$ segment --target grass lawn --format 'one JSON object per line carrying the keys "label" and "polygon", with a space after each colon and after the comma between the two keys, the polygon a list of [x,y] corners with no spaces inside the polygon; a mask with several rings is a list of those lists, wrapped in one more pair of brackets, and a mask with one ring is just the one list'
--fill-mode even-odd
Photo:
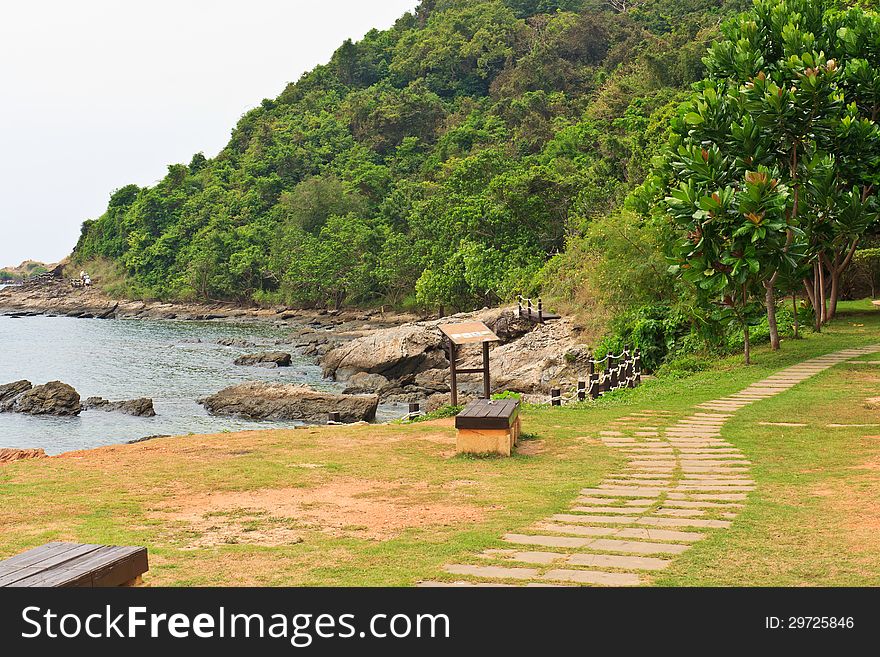
{"label": "grass lawn", "polygon": [[[670,410],[664,423],[671,424],[701,402],[733,393],[777,370],[817,355],[880,342],[880,313],[866,302],[844,303],[839,319],[821,334],[785,342],[780,353],[756,348],[752,367],[744,367],[736,356],[711,363],[710,369],[686,377],[649,380],[638,390],[616,393],[598,402],[562,408],[532,407],[524,411],[524,430],[531,435],[513,459],[474,459],[454,456],[454,431],[449,420],[411,425],[318,428],[170,438],[0,466],[0,558],[51,540],[147,545],[152,559],[148,582],[154,585],[411,585],[422,579],[451,579],[441,573],[442,565],[470,559],[487,548],[504,547],[500,537],[567,508],[579,491],[622,465],[614,450],[602,445],[595,436],[612,421],[638,410]],[[725,425],[722,435],[750,458],[757,487],[731,528],[710,533],[654,580],[660,585],[811,585],[880,584],[880,411],[865,408],[865,398],[880,396],[880,364],[851,362],[834,368],[778,396],[746,407]],[[798,422],[807,426],[786,428],[759,424],[770,421]],[[870,425],[833,428],[829,424]]]}

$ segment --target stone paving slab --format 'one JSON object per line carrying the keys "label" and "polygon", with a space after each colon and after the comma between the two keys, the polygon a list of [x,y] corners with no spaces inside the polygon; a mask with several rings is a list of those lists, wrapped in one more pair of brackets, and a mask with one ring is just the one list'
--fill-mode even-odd
{"label": "stone paving slab", "polygon": [[552,581],[556,581],[603,585],[606,586],[636,586],[642,583],[641,578],[637,575],[630,573],[611,573],[599,571],[559,569],[554,569],[547,572],[543,578]]}
{"label": "stone paving slab", "polygon": [[619,515],[636,514],[647,512],[649,506],[626,506],[620,507],[598,506],[586,506],[582,507],[579,507],[583,513]]}
{"label": "stone paving slab", "polygon": [[539,573],[537,569],[530,568],[487,566],[479,566],[460,564],[449,564],[443,569],[448,573],[452,574],[497,579],[534,579],[538,577]]}
{"label": "stone paving slab", "polygon": [[[608,508],[615,508],[638,507],[651,505],[656,501],[656,497],[646,498],[629,498],[621,499],[599,498],[581,497],[577,499],[577,503],[587,505],[604,506]],[[613,503],[619,503],[621,506],[609,506]]]}
{"label": "stone paving slab", "polygon": [[545,532],[555,534],[568,534],[578,536],[613,536],[621,529],[617,527],[582,525],[566,525],[550,523],[538,523],[534,528],[535,531]]}
{"label": "stone paving slab", "polygon": [[705,515],[707,511],[700,509],[686,509],[662,507],[655,512],[656,515],[679,517],[697,517]]}
{"label": "stone paving slab", "polygon": [[497,549],[495,550],[486,550],[480,555],[484,557],[497,559],[501,558],[516,562],[543,565],[549,565],[558,562],[563,562],[570,563],[568,554],[556,552],[530,551],[520,551],[508,549]]}
{"label": "stone paving slab", "polygon": [[509,587],[513,587],[516,585],[508,584],[460,581],[453,582],[424,581],[417,583],[416,587],[423,588],[462,588],[466,587],[481,588]]}
{"label": "stone paving slab", "polygon": [[532,545],[548,547],[567,548],[584,548],[594,539],[586,538],[536,535],[509,533],[502,538],[507,542],[524,545]]}
{"label": "stone paving slab", "polygon": [[[573,514],[556,514],[550,518],[557,519],[563,518],[569,522],[575,522],[591,524],[632,524],[638,518],[635,516],[620,516],[610,515],[606,516],[585,514],[580,516]],[[574,507],[570,510],[576,512],[580,511],[583,507]]]}
{"label": "stone paving slab", "polygon": [[666,488],[658,487],[610,487],[606,488],[583,489],[580,494],[596,496],[623,497],[641,497],[653,495],[658,495],[666,491]]}
{"label": "stone paving slab", "polygon": [[747,499],[747,493],[731,493],[727,494],[723,493],[711,494],[684,493],[676,492],[670,492],[667,494],[670,499],[680,499],[703,500],[711,501],[715,500],[738,501]]}
{"label": "stone paving slab", "polygon": [[644,557],[602,554],[581,553],[571,555],[565,562],[570,565],[593,567],[602,567],[639,570],[661,570],[669,566],[671,561],[654,557]]}
{"label": "stone paving slab", "polygon": [[590,549],[639,554],[680,554],[689,548],[689,545],[635,541],[608,539],[596,539],[589,541],[588,546]]}
{"label": "stone paving slab", "polygon": [[701,508],[714,509],[729,509],[727,508],[739,509],[744,508],[743,504],[728,502],[716,502],[698,501],[680,500],[668,499],[663,503],[665,507],[694,508],[697,509]]}
{"label": "stone paving slab", "polygon": [[636,519],[635,524],[662,527],[691,527],[714,528],[727,528],[732,524],[728,521],[708,519],[663,518],[659,517],[649,516]]}

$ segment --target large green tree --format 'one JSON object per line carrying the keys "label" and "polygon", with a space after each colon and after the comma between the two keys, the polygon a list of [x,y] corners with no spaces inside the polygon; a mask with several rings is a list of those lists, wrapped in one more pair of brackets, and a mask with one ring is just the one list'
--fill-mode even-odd
{"label": "large green tree", "polygon": [[[775,292],[781,281],[790,281],[802,273],[804,288],[815,309],[817,327],[835,316],[841,276],[849,265],[859,240],[877,216],[876,195],[880,172],[880,130],[875,122],[880,106],[880,20],[874,13],[856,9],[842,10],[821,0],[756,0],[753,10],[726,23],[721,30],[726,38],[713,45],[705,59],[708,76],[675,124],[666,174],[673,188],[695,190],[705,198],[728,187],[735,191],[747,188],[738,180],[762,167],[788,191],[782,219],[785,240],[766,240],[760,231],[750,231],[757,256],[749,262],[762,286],[773,348],[779,348]],[[748,252],[736,241],[737,233],[715,233],[715,219],[696,210],[690,228],[682,222],[679,190],[668,205],[675,221],[693,243],[692,255],[704,259],[703,281],[688,273],[702,288],[719,291],[743,283],[725,269],[732,264],[720,259],[723,268],[714,267],[712,259],[720,254],[729,259],[747,259]],[[760,228],[767,220],[759,214],[750,219]]]}

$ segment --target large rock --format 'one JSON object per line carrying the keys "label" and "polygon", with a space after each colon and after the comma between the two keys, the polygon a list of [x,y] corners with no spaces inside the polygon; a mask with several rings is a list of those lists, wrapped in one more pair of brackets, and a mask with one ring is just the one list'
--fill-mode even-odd
{"label": "large rock", "polygon": [[351,376],[347,381],[347,386],[343,393],[349,394],[380,393],[389,387],[390,383],[387,378],[379,374],[373,374],[360,372]]}
{"label": "large rock", "polygon": [[331,350],[325,356],[322,363],[324,375],[339,380],[345,380],[359,372],[378,374],[390,379],[394,379],[442,365],[447,360],[442,347],[441,335],[436,325],[420,324],[404,324],[404,325],[383,330],[361,337]]}
{"label": "large rock", "polygon": [[287,367],[291,365],[292,356],[289,353],[277,351],[268,351],[244,355],[235,360],[233,364],[242,366],[251,365],[261,365],[268,364],[280,367]]}
{"label": "large rock", "polygon": [[261,382],[252,382],[229,387],[200,401],[211,414],[218,415],[234,416],[252,419],[299,420],[314,422],[326,422],[331,412],[338,412],[343,423],[374,419],[378,403],[378,395],[349,395],[320,391],[298,385]]}
{"label": "large rock", "polygon": [[0,448],[0,463],[10,463],[15,461],[44,458],[48,457],[42,448],[28,449]]}
{"label": "large rock", "polygon": [[82,408],[80,401],[80,396],[73,387],[58,381],[53,381],[42,385],[33,387],[16,398],[11,409],[16,412],[36,415],[76,416],[81,412]]}
{"label": "large rock", "polygon": [[156,415],[153,404],[153,400],[148,398],[142,398],[113,402],[100,397],[91,397],[86,399],[83,405],[86,410],[100,410],[108,412],[115,411],[138,417],[153,417]]}
{"label": "large rock", "polygon": [[0,412],[11,410],[11,408],[15,401],[15,399],[32,388],[31,382],[24,380],[18,381],[2,385],[0,385]]}
{"label": "large rock", "polygon": [[[589,351],[577,343],[575,332],[569,320],[563,319],[542,325],[515,341],[493,348],[490,353],[490,366],[493,391],[510,390],[523,393],[544,394],[556,385],[571,384],[587,376]],[[475,366],[477,362],[473,361],[463,366]]]}

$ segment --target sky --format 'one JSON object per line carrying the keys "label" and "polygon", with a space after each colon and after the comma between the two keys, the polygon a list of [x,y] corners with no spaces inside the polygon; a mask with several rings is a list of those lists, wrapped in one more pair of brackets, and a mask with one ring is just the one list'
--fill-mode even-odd
{"label": "sky", "polygon": [[360,39],[369,29],[390,27],[398,17],[415,8],[418,0],[35,0],[4,1],[0,3],[0,267],[15,265],[28,258],[52,263],[69,254],[78,237],[82,221],[102,215],[112,191],[127,184],[152,185],[165,175],[168,163],[187,163],[196,152],[212,157],[225,145],[238,118],[265,98],[274,98],[290,83],[317,64],[325,63],[345,38]]}

